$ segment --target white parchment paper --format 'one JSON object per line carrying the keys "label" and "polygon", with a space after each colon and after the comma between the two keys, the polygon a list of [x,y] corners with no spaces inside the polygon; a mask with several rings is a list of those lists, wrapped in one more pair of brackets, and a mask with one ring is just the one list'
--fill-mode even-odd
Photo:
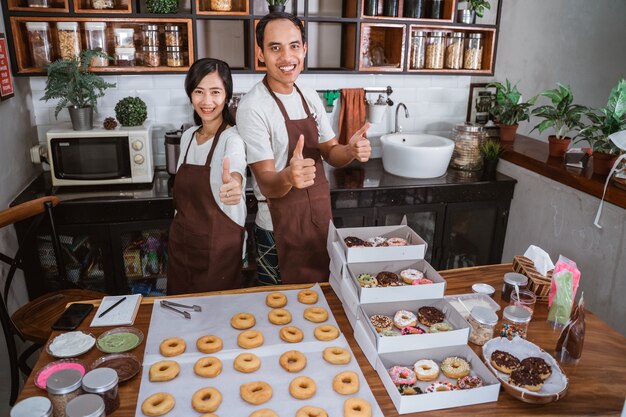
{"label": "white parchment paper", "polygon": [[[315,305],[300,304],[297,299],[298,290],[280,291],[288,297],[288,303],[285,307],[292,315],[292,322],[287,325],[299,327],[305,335],[301,343],[286,343],[279,338],[279,331],[282,326],[271,324],[266,316],[272,309],[265,304],[266,292],[258,293],[199,297],[178,298],[172,301],[189,305],[195,304],[202,306],[202,312],[191,312],[191,321],[174,312],[163,308],[155,301],[146,343],[141,383],[136,412],[136,416],[142,416],[141,405],[148,396],[158,392],[169,392],[176,400],[176,405],[166,416],[170,417],[195,416],[199,414],[191,408],[191,398],[198,389],[211,386],[218,389],[224,398],[216,413],[221,417],[232,416],[245,417],[254,411],[263,408],[271,408],[282,417],[293,417],[298,409],[307,405],[324,408],[330,416],[343,416],[343,402],[349,397],[362,397],[372,405],[373,416],[382,417],[382,413],[353,355],[350,363],[345,365],[332,365],[323,360],[322,353],[326,347],[340,346],[352,352],[343,334],[338,338],[327,342],[318,341],[313,334],[315,327],[324,324],[332,324],[338,327],[320,287],[316,285],[312,289],[318,293],[319,299]],[[231,327],[230,322],[232,316],[242,312],[254,314],[257,323],[252,329],[261,331],[264,336],[264,345],[254,349],[242,349],[237,344],[237,335],[241,332]],[[254,381],[264,381],[271,385],[273,392],[272,400],[260,405],[251,405],[240,399],[239,388],[241,384]],[[165,359],[178,361],[181,369],[180,373],[175,379],[165,382],[149,382],[149,365]],[[346,396],[338,394],[332,389],[332,381],[335,375],[348,370],[354,371],[359,375],[360,389],[356,394]],[[305,375],[313,379],[317,386],[317,393],[308,400],[297,400],[289,394],[289,384],[294,378]],[[215,378],[203,378],[196,375],[193,370],[194,363],[203,356],[216,356],[222,361],[222,373]],[[300,373],[288,373],[279,364],[280,354],[290,350],[299,350],[307,356],[307,365]],[[234,369],[233,362],[236,356],[245,352],[255,353],[261,360],[261,369],[249,374],[240,373]],[[165,358],[159,353],[159,345],[165,338],[178,337],[185,339],[187,347],[184,354],[171,358]],[[213,354],[204,354],[198,351],[195,344],[199,337],[212,334],[221,337],[224,346],[222,350]],[[303,311],[310,306],[323,307],[329,312],[329,319],[323,323],[313,323],[303,318]]]}

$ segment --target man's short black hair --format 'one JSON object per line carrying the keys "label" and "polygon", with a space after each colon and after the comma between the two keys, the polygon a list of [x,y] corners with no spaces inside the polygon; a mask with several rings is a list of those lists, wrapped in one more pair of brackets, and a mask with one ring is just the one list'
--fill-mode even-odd
{"label": "man's short black hair", "polygon": [[256,41],[258,46],[263,50],[264,34],[265,29],[268,23],[274,20],[285,19],[291,21],[300,31],[303,45],[306,42],[304,26],[299,18],[292,14],[283,12],[273,12],[264,16],[259,22],[256,27]]}

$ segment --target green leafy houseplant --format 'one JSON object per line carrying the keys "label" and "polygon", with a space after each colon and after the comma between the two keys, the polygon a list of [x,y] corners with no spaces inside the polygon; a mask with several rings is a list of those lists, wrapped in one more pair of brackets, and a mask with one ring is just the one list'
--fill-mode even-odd
{"label": "green leafy houseplant", "polygon": [[160,14],[170,14],[178,12],[179,4],[179,0],[147,0],[146,6],[149,13]]}
{"label": "green leafy houseplant", "polygon": [[581,117],[588,111],[587,107],[581,105],[573,104],[573,94],[570,87],[557,83],[558,88],[550,90],[546,90],[539,94],[551,100],[552,104],[548,104],[536,107],[532,112],[532,115],[544,119],[543,121],[535,126],[532,131],[537,130],[541,133],[550,128],[554,128],[555,132],[555,137],[560,140],[566,138],[570,132],[580,130],[582,127]]}
{"label": "green leafy houseplant", "polygon": [[512,85],[507,78],[505,86],[501,82],[490,83],[488,87],[496,87],[496,95],[494,105],[490,111],[499,123],[505,125],[514,125],[521,121],[529,120],[530,107],[534,104],[537,98],[536,96],[525,102],[520,102],[522,95],[517,88],[517,84]]}
{"label": "green leafy houseplant", "polygon": [[483,17],[485,9],[490,10],[491,8],[489,1],[485,0],[468,0],[468,9],[471,10],[475,11],[476,15],[480,17]]}
{"label": "green leafy houseplant", "polygon": [[271,6],[284,6],[287,2],[289,0],[267,0],[268,5]]}
{"label": "green leafy houseplant", "polygon": [[480,151],[483,156],[484,160],[498,160],[503,150],[499,142],[495,140],[489,139],[483,143],[480,147]]}
{"label": "green leafy houseplant", "polygon": [[116,105],[115,108],[116,119],[120,122],[122,126],[128,127],[133,126],[141,126],[147,117],[147,107],[144,101],[138,97],[129,97],[122,98]]}

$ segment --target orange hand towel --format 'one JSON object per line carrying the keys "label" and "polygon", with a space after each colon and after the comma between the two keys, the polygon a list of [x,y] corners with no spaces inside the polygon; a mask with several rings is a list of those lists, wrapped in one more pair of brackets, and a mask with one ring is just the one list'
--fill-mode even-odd
{"label": "orange hand towel", "polygon": [[338,128],[339,131],[338,140],[340,144],[346,144],[355,132],[363,126],[366,120],[365,91],[361,88],[350,88],[341,90],[341,104]]}

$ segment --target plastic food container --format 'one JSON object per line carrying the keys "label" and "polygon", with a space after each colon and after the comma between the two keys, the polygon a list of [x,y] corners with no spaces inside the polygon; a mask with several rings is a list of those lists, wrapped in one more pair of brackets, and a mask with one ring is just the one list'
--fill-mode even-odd
{"label": "plastic food container", "polygon": [[110,368],[103,367],[95,369],[84,375],[82,382],[82,388],[85,393],[97,394],[103,399],[105,407],[105,414],[108,415],[112,413],[119,408],[120,402],[118,390],[118,375],[116,371]]}
{"label": "plastic food container", "polygon": [[504,273],[502,292],[501,293],[501,300],[509,302],[510,300],[510,296],[516,284],[520,290],[526,287],[528,282],[528,278],[524,275],[519,273],[514,272]]}
{"label": "plastic food container", "polygon": [[482,169],[483,165],[483,160],[480,148],[485,141],[486,133],[484,126],[468,122],[454,125],[452,138],[455,142],[455,146],[450,164],[451,167],[462,170],[471,171],[477,171]]}
{"label": "plastic food container", "polygon": [[502,327],[500,335],[502,337],[506,337],[510,340],[515,337],[519,337],[526,339],[529,323],[531,319],[531,313],[526,308],[515,306],[508,306],[504,308],[503,313]]}
{"label": "plastic food container", "polygon": [[413,31],[412,34],[411,44],[410,65],[410,69],[421,69],[425,67],[425,54],[426,48],[427,32],[423,31]]}
{"label": "plastic food container", "polygon": [[[84,27],[86,35],[86,45],[88,49],[99,51],[108,54],[106,42],[106,22],[85,22]],[[90,65],[97,67],[109,66],[108,58],[101,56],[95,56],[91,58]]]}
{"label": "plastic food container", "polygon": [[134,28],[113,28],[115,43],[115,48],[134,48]]}
{"label": "plastic food container", "polygon": [[135,48],[115,48],[115,65],[123,67],[124,66],[135,66],[136,61],[135,58]]}
{"label": "plastic food container", "polygon": [[49,376],[46,382],[46,389],[48,392],[48,396],[52,403],[54,417],[66,417],[66,408],[69,402],[81,394],[81,385],[82,375],[79,371],[72,369],[63,369]]}
{"label": "plastic food container", "polygon": [[81,46],[79,34],[79,27],[78,22],[57,22],[57,32],[59,45],[59,54],[62,59],[71,59],[79,55],[81,50]]}
{"label": "plastic food container", "polygon": [[494,311],[488,308],[478,306],[473,308],[468,318],[468,322],[470,325],[469,341],[477,345],[483,346],[488,341],[493,338],[495,327],[498,321],[498,317]]}
{"label": "plastic food container", "polygon": [[479,70],[482,68],[483,42],[483,34],[479,33],[470,33],[466,41],[465,49],[464,54],[464,63],[463,67],[466,69]]}
{"label": "plastic food container", "polygon": [[45,22],[26,22],[26,26],[28,33],[28,37],[30,48],[33,67],[43,68],[46,65],[50,64],[52,60],[52,49],[50,41],[49,23]]}
{"label": "plastic food container", "polygon": [[42,396],[36,396],[34,397],[27,398],[14,405],[10,411],[10,417],[48,417],[52,416],[53,410],[51,401],[47,398]]}
{"label": "plastic food container", "polygon": [[453,32],[449,34],[446,42],[445,63],[445,67],[451,69],[459,69],[463,68],[463,58],[464,42],[465,34],[462,32]]}
{"label": "plastic food container", "polygon": [[425,67],[431,69],[442,69],[444,65],[445,34],[445,32],[438,31],[434,31],[429,33],[427,40],[426,50]]}
{"label": "plastic food container", "polygon": [[84,394],[75,398],[68,404],[66,412],[66,417],[106,417],[104,400],[99,396],[95,394]]}

